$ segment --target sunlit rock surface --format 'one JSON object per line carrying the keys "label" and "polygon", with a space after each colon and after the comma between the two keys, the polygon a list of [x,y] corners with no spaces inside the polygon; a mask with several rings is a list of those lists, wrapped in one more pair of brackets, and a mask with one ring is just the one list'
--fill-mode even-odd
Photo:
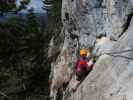
{"label": "sunlit rock surface", "polygon": [[[68,96],[64,95],[64,100],[133,100],[133,90],[132,86],[133,82],[132,76],[133,77],[132,70],[133,72],[133,61],[132,63],[133,57],[133,38],[132,34],[133,30],[133,21],[132,17],[133,13],[133,0],[62,0],[62,21],[64,28],[63,28],[65,36],[64,42],[62,48],[61,53],[56,61],[53,66],[54,71],[58,72],[53,74],[53,79],[58,75],[63,77],[64,73],[60,73],[59,68],[55,68],[59,63],[63,63],[58,66],[58,67],[62,68],[65,61],[66,65],[67,63],[67,68],[72,70],[73,65],[75,61],[78,56],[78,50],[83,47],[86,48],[93,47],[95,53],[99,56],[97,61],[92,71],[81,84],[75,93],[72,93]],[[106,34],[107,41],[96,42],[96,37],[102,34]],[[61,88],[61,86],[57,88]]]}

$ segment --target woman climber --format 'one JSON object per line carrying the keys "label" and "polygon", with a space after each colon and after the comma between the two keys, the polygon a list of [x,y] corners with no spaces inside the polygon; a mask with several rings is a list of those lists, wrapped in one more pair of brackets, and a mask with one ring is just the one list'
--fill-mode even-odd
{"label": "woman climber", "polygon": [[82,80],[83,82],[83,80],[90,71],[92,70],[93,62],[95,59],[90,59],[91,57],[90,58],[91,54],[91,50],[81,49],[79,53],[80,55],[80,56],[77,60],[74,67],[74,72],[76,76],[75,84],[74,85],[72,89],[75,91],[81,82]]}

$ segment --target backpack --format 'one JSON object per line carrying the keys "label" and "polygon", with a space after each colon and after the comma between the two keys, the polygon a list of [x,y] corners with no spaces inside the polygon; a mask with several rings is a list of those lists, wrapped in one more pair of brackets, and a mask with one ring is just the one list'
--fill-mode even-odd
{"label": "backpack", "polygon": [[77,74],[79,74],[87,70],[88,64],[87,66],[87,61],[84,59],[79,59],[76,69]]}

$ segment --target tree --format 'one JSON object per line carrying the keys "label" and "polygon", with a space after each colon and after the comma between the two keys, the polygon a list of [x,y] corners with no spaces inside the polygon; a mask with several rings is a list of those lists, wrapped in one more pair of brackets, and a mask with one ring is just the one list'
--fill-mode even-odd
{"label": "tree", "polygon": [[28,33],[38,33],[39,31],[39,25],[36,19],[36,17],[34,13],[34,9],[32,8],[31,8],[28,13],[27,16],[27,23]]}
{"label": "tree", "polygon": [[16,7],[15,0],[0,0],[0,9],[1,13],[7,12],[11,10]]}
{"label": "tree", "polygon": [[[45,55],[45,48],[47,48],[47,46],[48,42],[44,40],[46,40],[48,35],[44,35],[43,32],[40,32],[38,27],[40,27],[37,23],[36,18],[32,11],[26,16],[28,17],[27,22],[24,23],[23,19],[17,17],[13,18],[12,18],[6,23],[0,23],[0,85],[1,91],[5,91],[7,95],[11,98],[13,98],[11,100],[26,100],[25,97],[31,95],[31,96],[38,95],[39,95],[40,91],[45,93],[44,90],[49,86],[44,87],[44,84],[48,83],[47,82],[48,76],[47,76],[49,72],[46,71],[47,67],[47,61],[46,63],[43,61],[47,59]],[[21,99],[21,95],[23,95],[23,98]],[[19,99],[14,99],[17,97]],[[44,62],[45,66],[44,68]]]}
{"label": "tree", "polygon": [[30,0],[21,0],[20,2],[20,6],[15,9],[14,8],[14,13],[18,13],[20,10],[28,8],[26,6],[29,4]]}
{"label": "tree", "polygon": [[16,5],[16,0],[0,0],[0,13],[2,14],[8,12],[12,12],[16,13],[20,11],[21,9],[25,9],[27,4],[31,1],[29,0],[23,0],[20,2],[21,4],[18,8]]}
{"label": "tree", "polygon": [[[56,36],[56,39],[60,40],[58,37],[59,34],[61,29],[61,21],[60,14],[61,0],[55,0],[54,4],[53,4],[56,9],[52,9],[53,15],[52,13],[49,17],[49,22],[48,29],[43,31],[42,30],[41,28],[45,28],[39,25],[35,14],[33,9],[29,10],[29,14],[27,14],[27,19],[25,23],[22,18],[16,18],[16,17],[11,19],[6,23],[0,23],[0,92],[2,91],[10,97],[10,100],[27,100],[27,97],[32,97],[36,100],[38,100],[39,99],[35,99],[36,95],[39,96],[43,93],[44,97],[40,99],[39,100],[44,100],[46,94],[47,96],[48,94],[48,78],[50,69],[50,65],[51,61],[47,58],[48,46],[49,42],[52,37],[52,36]],[[4,11],[5,10],[3,10],[5,6],[1,7],[3,11],[2,12],[6,12],[11,11],[15,6],[10,9]],[[1,2],[0,5],[2,4]]]}

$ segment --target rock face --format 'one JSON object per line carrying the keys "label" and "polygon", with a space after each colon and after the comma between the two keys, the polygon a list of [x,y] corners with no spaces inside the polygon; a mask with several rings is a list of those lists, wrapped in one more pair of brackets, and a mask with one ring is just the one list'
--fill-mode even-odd
{"label": "rock face", "polygon": [[[72,70],[73,65],[75,61],[78,56],[78,50],[81,48],[86,48],[93,47],[95,53],[99,56],[97,61],[92,71],[81,84],[77,90],[77,91],[68,96],[64,96],[64,100],[133,100],[133,90],[132,86],[133,82],[133,45],[133,18],[132,20],[133,12],[133,0],[62,0],[62,20],[64,33],[65,37],[62,49],[61,48],[61,53],[58,58],[54,64],[53,79],[58,79],[57,76],[63,77],[65,73],[61,74],[59,69],[62,68],[65,63],[66,68]],[[97,36],[102,35],[100,34],[106,35],[105,39],[97,42],[96,39]],[[66,71],[71,74],[71,71],[65,70]],[[55,67],[58,65],[58,68]]]}

